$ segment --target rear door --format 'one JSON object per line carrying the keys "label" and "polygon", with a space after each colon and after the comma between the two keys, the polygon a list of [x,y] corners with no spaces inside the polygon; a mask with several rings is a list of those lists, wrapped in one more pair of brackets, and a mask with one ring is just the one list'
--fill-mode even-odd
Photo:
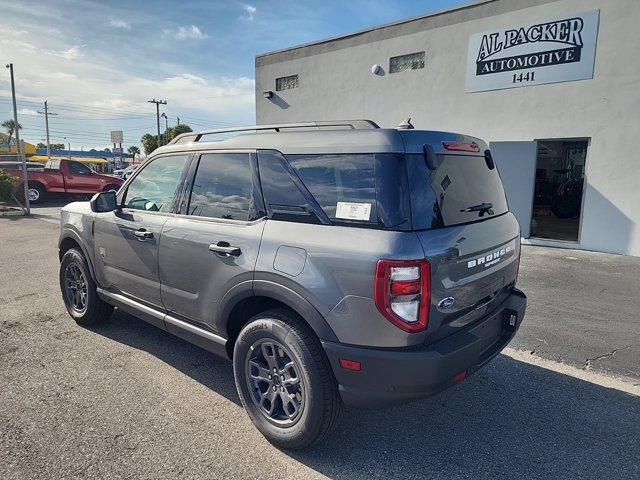
{"label": "rear door", "polygon": [[215,330],[215,319],[220,299],[233,287],[251,289],[254,271],[265,221],[262,197],[259,186],[255,152],[228,152],[204,153],[195,158],[192,171],[185,185],[184,199],[181,203],[179,214],[168,219],[163,228],[159,252],[162,301],[166,309],[175,317]]}
{"label": "rear door", "polygon": [[129,297],[158,308],[162,307],[158,269],[158,249],[162,227],[170,216],[174,206],[175,193],[182,180],[188,158],[188,154],[174,154],[156,157],[146,165],[119,196],[122,208],[112,212],[97,214],[94,226],[96,270],[99,283],[113,291],[121,293]]}
{"label": "rear door", "polygon": [[508,212],[504,191],[497,171],[482,153],[457,153],[436,155],[435,170],[430,170],[422,155],[406,155],[410,186],[413,225],[422,244],[431,269],[431,304],[427,337],[428,343],[449,335],[482,317],[500,304],[507,296],[517,277],[520,247],[518,223],[512,213]]}

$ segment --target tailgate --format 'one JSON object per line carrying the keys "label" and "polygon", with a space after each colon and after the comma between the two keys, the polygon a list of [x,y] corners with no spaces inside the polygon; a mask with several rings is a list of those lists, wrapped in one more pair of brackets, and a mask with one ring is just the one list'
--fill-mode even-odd
{"label": "tailgate", "polygon": [[518,272],[520,249],[519,226],[513,214],[507,213],[502,215],[474,223],[424,231],[416,232],[425,252],[425,257],[430,261],[431,273],[431,302],[426,342],[430,343],[443,338],[467,326],[486,315],[496,308],[504,301],[515,284]]}

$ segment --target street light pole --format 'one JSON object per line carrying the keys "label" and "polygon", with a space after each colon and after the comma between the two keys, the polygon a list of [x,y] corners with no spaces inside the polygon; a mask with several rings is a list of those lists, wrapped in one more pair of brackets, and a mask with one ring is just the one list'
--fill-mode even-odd
{"label": "street light pole", "polygon": [[28,179],[26,163],[26,159],[23,146],[20,141],[19,132],[19,126],[17,112],[17,107],[15,91],[13,64],[12,63],[5,65],[10,71],[11,87],[13,107],[14,123],[14,127],[16,139],[16,152],[20,154],[22,163],[23,188],[25,200],[25,210],[27,215],[30,215],[30,202],[28,194]]}
{"label": "street light pole", "polygon": [[160,104],[165,105],[167,105],[167,102],[163,100],[158,100],[154,99],[148,101],[148,103],[155,103],[156,107],[157,127],[157,146],[160,147],[160,119],[159,106]]}
{"label": "street light pole", "polygon": [[165,126],[164,143],[167,144],[168,144],[168,118],[166,114],[166,113],[163,112],[161,116],[165,119]]}

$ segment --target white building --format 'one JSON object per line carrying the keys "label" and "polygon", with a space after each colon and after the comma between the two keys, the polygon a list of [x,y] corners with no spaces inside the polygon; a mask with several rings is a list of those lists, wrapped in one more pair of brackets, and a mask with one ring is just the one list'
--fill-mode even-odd
{"label": "white building", "polygon": [[385,127],[394,127],[409,116],[416,128],[462,132],[492,141],[492,149],[505,184],[510,207],[520,219],[523,235],[529,242],[640,256],[640,47],[640,0],[485,0],[469,5],[258,56],[256,60],[256,113],[258,123],[368,118]]}

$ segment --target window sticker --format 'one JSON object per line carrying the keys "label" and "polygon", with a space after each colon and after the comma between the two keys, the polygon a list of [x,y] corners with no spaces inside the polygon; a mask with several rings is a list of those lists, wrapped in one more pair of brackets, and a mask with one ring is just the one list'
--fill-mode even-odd
{"label": "window sticker", "polygon": [[351,220],[356,220],[369,221],[371,212],[371,203],[359,203],[337,202],[335,218]]}

